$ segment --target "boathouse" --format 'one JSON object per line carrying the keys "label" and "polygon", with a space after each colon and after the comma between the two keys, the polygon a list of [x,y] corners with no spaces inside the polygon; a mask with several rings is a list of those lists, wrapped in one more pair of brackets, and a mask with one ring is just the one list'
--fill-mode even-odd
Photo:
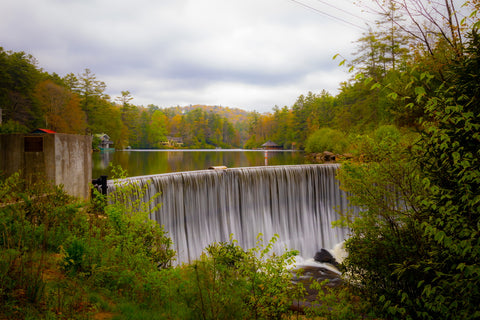
{"label": "boathouse", "polygon": [[262,145],[262,148],[265,150],[282,150],[283,148],[283,147],[269,140],[270,141],[268,141]]}

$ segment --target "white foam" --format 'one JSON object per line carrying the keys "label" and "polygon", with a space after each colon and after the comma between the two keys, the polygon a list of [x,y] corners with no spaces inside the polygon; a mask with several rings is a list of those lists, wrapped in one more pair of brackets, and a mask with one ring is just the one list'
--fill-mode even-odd
{"label": "white foam", "polygon": [[344,241],[340,242],[341,243],[336,244],[332,250],[329,250],[335,259],[338,263],[342,263],[343,261],[348,255],[347,251],[345,249],[345,245]]}
{"label": "white foam", "polygon": [[329,263],[323,263],[315,261],[313,258],[307,259],[306,259],[301,256],[295,256],[295,260],[293,264],[287,266],[287,269],[298,269],[304,267],[322,267],[329,270],[339,274],[341,274],[341,273],[336,267]]}

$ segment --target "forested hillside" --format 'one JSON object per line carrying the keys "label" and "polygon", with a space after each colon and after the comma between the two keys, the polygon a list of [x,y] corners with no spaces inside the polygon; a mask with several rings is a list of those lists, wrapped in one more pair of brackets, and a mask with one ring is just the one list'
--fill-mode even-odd
{"label": "forested hillside", "polygon": [[247,112],[238,109],[204,106],[175,107],[163,108],[154,105],[136,106],[130,102],[133,98],[128,91],[123,91],[121,96],[113,98],[105,94],[106,84],[96,78],[95,74],[88,69],[77,75],[70,73],[63,77],[46,72],[39,67],[34,57],[23,52],[11,52],[0,48],[0,107],[3,112],[3,120],[0,129],[1,133],[27,132],[40,127],[63,133],[88,134],[107,133],[113,141],[116,148],[123,148],[129,146],[136,148],[162,148],[169,136],[180,138],[184,146],[196,148],[217,147],[240,147],[242,138],[242,128]]}
{"label": "forested hillside", "polygon": [[[321,128],[333,129],[347,140],[352,135],[369,133],[382,124],[393,124],[402,128],[415,128],[417,119],[423,114],[421,106],[410,107],[406,102],[416,88],[411,85],[406,89],[409,78],[404,76],[405,72],[421,73],[422,68],[427,70],[435,65],[433,59],[426,61],[419,50],[412,51],[418,40],[392,23],[396,13],[381,16],[376,28],[358,40],[357,58],[349,62],[353,71],[353,78],[340,84],[340,92],[335,96],[319,88],[319,93],[309,92],[301,96],[290,106],[272,106],[272,111],[268,113],[249,112],[236,108],[202,105],[167,107],[151,104],[147,106],[137,106],[132,103],[133,98],[129,91],[123,91],[120,97],[110,97],[105,94],[107,84],[100,80],[89,68],[78,74],[71,73],[62,77],[43,70],[33,56],[23,52],[13,52],[0,48],[0,107],[3,111],[3,120],[0,132],[26,132],[39,127],[65,133],[90,134],[107,133],[113,141],[116,148],[164,148],[169,137],[174,137],[183,142],[183,147],[195,148],[234,147],[257,148],[270,139],[285,148],[305,149],[308,137]],[[345,141],[345,150],[352,144]]]}
{"label": "forested hillside", "polygon": [[[156,106],[154,100],[149,106],[137,106],[132,103],[133,97],[127,89],[118,97],[110,97],[105,94],[107,85],[88,69],[78,74],[71,73],[64,76],[49,73],[41,68],[33,56],[23,52],[12,52],[0,48],[0,107],[3,111],[3,120],[0,132],[25,132],[40,127],[60,132],[86,134],[106,133],[112,138],[115,148],[163,148],[171,136],[183,142],[182,147],[193,148],[235,147],[258,148],[269,139],[285,148],[304,149],[313,153],[328,148],[333,149],[318,137],[328,133],[338,139],[336,152],[350,152],[358,146],[356,139],[359,135],[372,136],[374,131],[382,125],[393,125],[404,134],[419,128],[419,119],[425,116],[425,103],[418,99],[419,93],[426,94],[438,87],[445,76],[443,69],[453,55],[461,56],[464,48],[465,35],[475,18],[462,15],[448,15],[456,9],[439,6],[436,11],[433,5],[422,12],[414,0],[410,5],[410,17],[393,1],[386,3],[375,1],[378,5],[378,21],[358,41],[354,59],[350,61],[339,61],[340,66],[350,68],[351,78],[339,84],[339,93],[335,96],[319,88],[318,93],[309,92],[300,96],[293,103],[286,100],[284,106],[272,106],[272,111],[267,113],[249,112],[236,108],[198,105],[190,106]],[[432,79],[428,86],[423,86],[427,71]],[[476,3],[472,3],[467,12],[474,10]]]}
{"label": "forested hillside", "polygon": [[[395,103],[387,99],[385,90],[370,90],[369,86],[357,79],[342,83],[340,93],[335,97],[325,91],[315,94],[311,92],[300,96],[292,106],[272,106],[272,112],[262,114],[229,107],[197,105],[189,106],[162,107],[151,104],[147,106],[138,106],[131,103],[133,98],[129,91],[123,91],[120,97],[110,97],[105,94],[107,84],[97,78],[91,70],[86,69],[80,74],[71,73],[61,77],[43,70],[33,56],[23,52],[6,51],[2,48],[0,52],[0,105],[3,115],[0,133],[27,132],[40,127],[63,133],[90,134],[107,133],[113,141],[116,148],[163,148],[168,137],[180,138],[184,147],[199,148],[220,147],[227,148],[236,147],[257,148],[269,139],[286,148],[304,148],[306,138],[322,127],[334,128],[346,133],[363,133],[374,129],[380,124],[395,123],[400,126],[414,126],[415,116],[410,110],[399,110]],[[386,70],[381,79],[387,81]]]}

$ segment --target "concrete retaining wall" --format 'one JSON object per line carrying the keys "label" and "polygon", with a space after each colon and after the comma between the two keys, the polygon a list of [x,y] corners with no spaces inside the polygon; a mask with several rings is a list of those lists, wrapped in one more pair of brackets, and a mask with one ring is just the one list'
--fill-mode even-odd
{"label": "concrete retaining wall", "polygon": [[10,134],[0,135],[0,171],[8,176],[16,172],[20,171],[21,177],[25,179],[28,185],[33,183],[38,179],[45,179],[52,182],[57,185],[63,184],[65,191],[71,195],[81,198],[86,199],[90,198],[90,188],[92,167],[91,154],[91,146],[92,140],[91,136],[87,136],[56,133],[58,134]]}

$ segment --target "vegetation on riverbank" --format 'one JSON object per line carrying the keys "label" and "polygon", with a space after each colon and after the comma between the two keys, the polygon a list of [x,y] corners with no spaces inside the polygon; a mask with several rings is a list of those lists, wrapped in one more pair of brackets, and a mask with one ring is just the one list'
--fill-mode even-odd
{"label": "vegetation on riverbank", "polygon": [[378,314],[394,319],[480,319],[478,304],[480,296],[480,101],[478,81],[480,61],[480,37],[475,28],[468,36],[462,54],[450,56],[449,64],[440,70],[443,81],[437,81],[441,76],[428,71],[422,73],[423,85],[416,90],[415,101],[424,106],[424,118],[419,122],[421,136],[414,144],[406,145],[394,136],[383,135],[381,142],[364,149],[366,158],[372,161],[360,163],[345,163],[340,171],[340,182],[343,188],[352,194],[350,201],[364,208],[359,218],[345,213],[343,223],[352,229],[352,236],[345,242],[349,255],[344,264],[344,271],[352,283],[356,283],[357,292]]}
{"label": "vegetation on riverbank", "polygon": [[[188,264],[173,267],[174,256],[168,236],[160,225],[148,218],[149,210],[148,203],[138,202],[134,203],[124,202],[131,190],[130,184],[121,188],[107,200],[97,193],[93,203],[81,203],[65,194],[62,189],[43,182],[26,189],[17,174],[0,181],[0,319],[278,319],[301,314],[321,314],[318,307],[296,310],[292,309],[293,301],[303,301],[304,286],[291,282],[292,274],[286,267],[292,264],[295,251],[287,250],[282,254],[275,254],[271,251],[278,235],[266,242],[259,234],[256,247],[247,250],[238,246],[235,240],[209,245],[199,259]],[[331,313],[336,298],[331,297],[329,305],[323,311]],[[349,313],[354,309],[349,305]]]}

